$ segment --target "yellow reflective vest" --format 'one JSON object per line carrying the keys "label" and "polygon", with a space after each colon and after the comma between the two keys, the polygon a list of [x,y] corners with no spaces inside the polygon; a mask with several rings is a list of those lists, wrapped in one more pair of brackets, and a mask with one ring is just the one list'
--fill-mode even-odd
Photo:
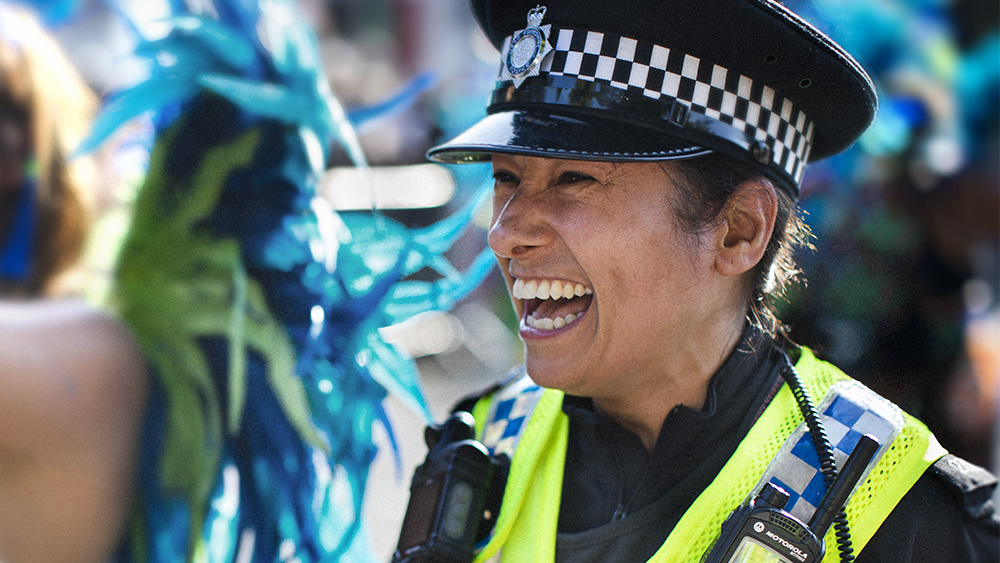
{"label": "yellow reflective vest", "polygon": [[[562,411],[563,392],[545,388],[532,397],[513,452],[512,463],[499,516],[489,541],[477,554],[475,562],[494,562],[553,561],[569,428],[568,418]],[[785,441],[802,422],[802,417],[791,391],[784,385],[758,419],[714,480],[697,498],[649,562],[698,562],[715,541],[725,518],[745,500]],[[946,453],[926,427],[916,419],[904,413],[903,427],[846,506],[855,551],[860,552],[895,506],[929,466]],[[818,359],[806,348],[795,365],[803,384],[812,397],[824,397],[835,382],[850,380],[839,369]],[[479,399],[473,411],[480,433],[489,426],[490,406],[498,392]],[[832,527],[826,538],[827,552],[823,562],[835,563],[839,557]]]}

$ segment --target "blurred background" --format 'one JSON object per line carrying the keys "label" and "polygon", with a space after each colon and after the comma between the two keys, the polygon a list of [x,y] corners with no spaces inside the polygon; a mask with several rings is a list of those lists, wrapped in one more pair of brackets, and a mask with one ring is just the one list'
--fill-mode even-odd
{"label": "blurred background", "polygon": [[[801,199],[817,248],[798,257],[808,283],[795,288],[779,306],[792,336],[926,422],[950,451],[997,470],[998,406],[1000,402],[1000,160],[1000,4],[993,0],[786,0],[786,5],[803,15],[853,53],[874,78],[881,102],[877,123],[855,146],[841,155],[810,166]],[[370,122],[358,133],[375,177],[376,199],[385,214],[413,227],[430,224],[470,201],[490,180],[483,165],[446,168],[425,163],[426,148],[455,134],[483,116],[500,57],[479,32],[464,0],[299,0],[302,9],[314,23],[334,93],[348,110],[371,108],[410,85],[425,88],[415,104]],[[490,385],[521,359],[506,291],[497,273],[451,313],[427,315],[385,332],[417,359],[431,412],[440,420],[458,398]],[[129,58],[135,40],[117,12],[141,14],[139,21],[155,21],[159,3],[148,0],[34,2],[89,84],[103,96],[141,79],[143,69]],[[412,468],[424,459],[423,419],[390,397],[388,407],[399,452],[393,453],[387,437],[371,476],[365,515],[375,549],[387,559],[397,539]],[[129,199],[144,167],[142,151],[124,150],[110,159],[101,226],[107,241],[126,224]],[[352,187],[357,183],[347,154],[335,154],[334,167],[323,183],[323,194],[345,213],[369,205]],[[463,267],[486,244],[483,230],[475,230],[453,251],[456,264]],[[96,246],[91,261],[98,272],[109,265],[110,250]]]}

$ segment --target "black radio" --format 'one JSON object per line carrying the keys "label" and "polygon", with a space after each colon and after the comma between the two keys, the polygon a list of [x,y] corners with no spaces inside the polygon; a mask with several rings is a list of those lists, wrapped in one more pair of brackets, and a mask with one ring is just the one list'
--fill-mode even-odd
{"label": "black radio", "polygon": [[784,509],[789,497],[788,493],[770,483],[765,484],[757,496],[734,510],[723,524],[720,537],[704,559],[703,563],[809,563],[822,560],[825,553],[824,537],[880,446],[878,441],[869,435],[861,437],[838,476],[830,486],[807,525]]}

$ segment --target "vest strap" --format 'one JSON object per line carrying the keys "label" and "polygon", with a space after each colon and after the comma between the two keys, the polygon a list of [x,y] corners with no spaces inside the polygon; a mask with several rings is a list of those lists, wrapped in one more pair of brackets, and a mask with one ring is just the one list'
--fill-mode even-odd
{"label": "vest strap", "polygon": [[[497,555],[503,563],[517,563],[527,561],[553,561],[555,556],[556,528],[562,489],[563,474],[569,430],[569,421],[561,409],[564,393],[551,389],[532,388],[533,382],[526,376],[513,384],[529,397],[522,403],[501,391],[492,397],[490,413],[508,414],[512,421],[521,418],[519,410],[530,402],[534,408],[524,413],[530,421],[503,425],[504,431],[493,430],[491,435],[499,437],[494,447],[510,447],[513,453],[511,467],[499,515],[491,538],[474,559],[474,563],[493,561]],[[516,400],[509,407],[493,408],[493,403],[498,406],[512,398]],[[491,426],[489,419],[484,427],[484,445]],[[512,429],[518,427],[516,438],[511,439]],[[509,537],[519,538],[517,542],[506,542]]]}
{"label": "vest strap", "polygon": [[[714,543],[718,536],[725,518],[750,495],[761,482],[767,467],[803,420],[790,389],[784,385],[738,447],[734,454],[716,477],[682,517],[664,544],[649,561],[653,563],[681,563],[699,560]],[[945,452],[922,423],[899,410],[905,421],[897,436],[885,449],[880,445],[881,458],[869,471],[869,478],[859,485],[846,507],[855,552],[860,552],[895,506],[927,468]],[[846,376],[838,368],[816,358],[810,350],[804,348],[796,367],[806,388],[813,397],[824,397],[823,405],[828,405],[826,396],[836,382],[847,382],[864,387]],[[832,526],[825,538],[827,548],[823,563],[836,563],[839,559],[834,530]]]}

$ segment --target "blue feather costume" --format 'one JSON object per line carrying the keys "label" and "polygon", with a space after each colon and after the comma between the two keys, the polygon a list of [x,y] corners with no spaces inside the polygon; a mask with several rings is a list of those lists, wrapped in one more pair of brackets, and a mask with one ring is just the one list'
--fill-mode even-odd
{"label": "blue feather costume", "polygon": [[[372,557],[357,534],[369,465],[376,454],[371,428],[377,420],[390,427],[381,403],[389,391],[427,413],[414,364],[379,336],[378,329],[427,311],[447,309],[475,288],[492,268],[492,257],[485,251],[462,273],[443,256],[467,227],[476,202],[449,218],[422,230],[408,229],[375,212],[340,216],[316,196],[329,146],[340,141],[360,166],[364,163],[347,116],[328,89],[312,33],[290,0],[216,1],[213,15],[187,13],[176,6],[169,35],[141,42],[137,53],[153,62],[150,78],[109,98],[83,151],[96,147],[127,120],[152,110],[156,132],[147,174],[137,196],[132,223],[118,256],[111,301],[135,332],[150,361],[155,382],[144,434],[139,493],[119,561],[367,561]],[[413,272],[429,268],[441,275],[436,282],[407,279]]]}

